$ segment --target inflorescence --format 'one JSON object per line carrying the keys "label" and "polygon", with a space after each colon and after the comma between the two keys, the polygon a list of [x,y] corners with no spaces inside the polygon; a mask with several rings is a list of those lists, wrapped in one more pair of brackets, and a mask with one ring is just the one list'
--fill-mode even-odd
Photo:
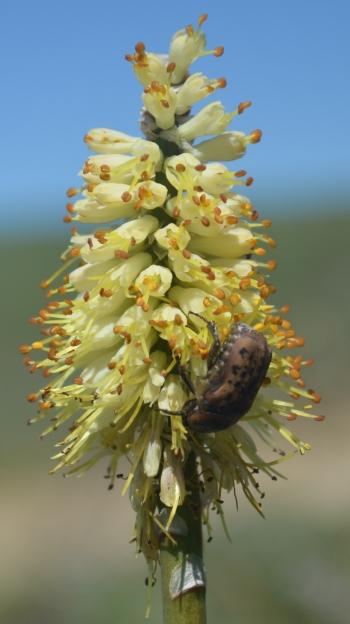
{"label": "inflorescence", "polygon": [[[41,371],[45,380],[43,388],[27,397],[30,402],[38,402],[38,413],[30,422],[49,421],[42,437],[64,425],[69,429],[58,447],[53,472],[64,468],[67,474],[83,472],[106,457],[110,489],[121,476],[136,515],[135,534],[137,546],[150,562],[157,562],[160,535],[170,535],[173,519],[191,487],[184,478],[184,465],[191,451],[196,454],[201,493],[203,521],[211,537],[210,511],[222,514],[222,493],[241,489],[259,512],[261,492],[255,476],[259,471],[277,479],[277,465],[287,454],[276,448],[276,433],[295,450],[302,453],[309,448],[287,426],[299,416],[321,420],[311,409],[320,400],[319,395],[305,386],[301,370],[312,361],[291,353],[305,343],[286,318],[288,306],[278,309],[269,301],[275,289],[268,279],[277,262],[264,256],[276,244],[267,231],[272,222],[260,219],[250,200],[236,188],[250,186],[254,180],[243,169],[231,170],[219,161],[232,161],[244,156],[248,146],[261,140],[261,130],[246,133],[226,130],[230,123],[252,104],[244,101],[227,113],[219,100],[208,104],[192,117],[191,107],[227,85],[225,78],[211,79],[201,73],[188,74],[190,64],[205,55],[222,56],[222,46],[208,52],[202,26],[207,16],[201,16],[197,30],[190,26],[174,34],[167,57],[148,52],[143,43],[136,43],[135,53],[126,56],[144,89],[141,127],[146,138],[134,137],[116,130],[97,128],[88,132],[84,141],[93,153],[83,164],[81,186],[68,190],[66,223],[94,225],[90,234],[80,234],[74,224],[69,247],[63,252],[61,268],[42,284],[50,301],[31,321],[41,329],[42,339],[21,347],[29,372]],[[190,396],[178,372],[178,363],[188,366],[194,379],[205,377],[212,338],[205,323],[191,312],[215,322],[223,342],[234,323],[242,321],[264,335],[273,354],[268,373],[250,411],[235,425],[217,433],[197,434],[187,429],[181,415],[168,415],[166,411],[180,411]],[[269,460],[262,459],[256,447],[257,439],[278,455]],[[36,360],[36,351],[44,354]]]}

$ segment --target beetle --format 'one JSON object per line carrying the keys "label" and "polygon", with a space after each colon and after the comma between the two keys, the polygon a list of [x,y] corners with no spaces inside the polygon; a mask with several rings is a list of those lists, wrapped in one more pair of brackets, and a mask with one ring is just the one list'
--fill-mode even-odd
{"label": "beetle", "polygon": [[182,416],[185,426],[194,432],[203,433],[216,432],[227,428],[234,424],[248,412],[252,405],[269,367],[272,355],[264,335],[242,322],[233,325],[225,341],[221,344],[216,324],[195,313],[191,313],[206,322],[213,338],[213,342],[208,355],[206,376],[195,386],[187,369],[179,364],[179,373],[185,385],[195,398],[189,399],[179,412],[161,411]]}

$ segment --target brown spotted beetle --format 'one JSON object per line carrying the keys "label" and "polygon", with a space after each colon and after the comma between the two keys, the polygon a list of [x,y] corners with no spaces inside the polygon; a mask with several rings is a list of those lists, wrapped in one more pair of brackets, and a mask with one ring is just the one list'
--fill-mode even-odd
{"label": "brown spotted beetle", "polygon": [[186,368],[179,364],[179,372],[186,386],[195,397],[186,402],[181,411],[173,412],[165,410],[160,411],[171,414],[182,415],[186,427],[195,432],[204,433],[216,432],[225,429],[234,424],[248,412],[265,377],[271,361],[271,353],[266,340],[262,333],[254,330],[246,324],[240,323],[233,325],[231,330],[225,341],[221,345],[216,324],[195,313],[190,312],[207,323],[209,330],[213,337],[213,343],[208,354],[207,367],[207,375],[195,387]]}

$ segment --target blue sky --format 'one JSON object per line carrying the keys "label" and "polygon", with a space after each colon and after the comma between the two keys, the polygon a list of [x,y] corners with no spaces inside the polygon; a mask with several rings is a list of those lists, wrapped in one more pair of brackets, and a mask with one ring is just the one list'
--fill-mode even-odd
{"label": "blue sky", "polygon": [[241,164],[255,179],[254,198],[269,197],[273,203],[293,203],[304,206],[306,199],[346,194],[349,163],[349,92],[349,37],[350,3],[342,0],[263,0],[200,2],[160,2],[104,0],[101,4],[90,0],[24,1],[2,0],[1,18],[2,28],[0,63],[3,96],[0,102],[2,126],[2,209],[8,228],[56,224],[60,222],[65,202],[64,189],[76,183],[76,174],[87,153],[82,137],[89,128],[98,126],[111,127],[137,135],[141,88],[124,56],[139,39],[145,42],[149,50],[164,52],[174,31],[196,20],[199,14],[209,12],[209,19],[205,26],[209,46],[225,45],[225,55],[220,58],[207,57],[192,67],[213,77],[226,76],[229,86],[218,94],[229,110],[239,102],[250,98],[254,104],[234,125],[236,129],[248,131],[258,127],[263,129],[264,139],[259,145],[253,146]]}

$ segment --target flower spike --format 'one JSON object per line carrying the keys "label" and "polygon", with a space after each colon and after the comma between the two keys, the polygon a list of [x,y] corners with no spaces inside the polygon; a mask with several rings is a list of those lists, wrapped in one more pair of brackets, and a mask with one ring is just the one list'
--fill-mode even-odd
{"label": "flower spike", "polygon": [[275,291],[269,277],[277,263],[267,255],[276,243],[266,230],[272,222],[262,218],[240,188],[250,186],[254,179],[240,166],[231,170],[222,163],[243,158],[248,147],[259,142],[263,133],[258,128],[247,134],[227,127],[252,105],[250,101],[242,101],[233,112],[226,112],[220,101],[211,102],[192,116],[191,107],[227,84],[225,78],[211,79],[201,73],[188,74],[190,65],[205,54],[222,55],[223,47],[208,52],[202,27],[208,16],[201,15],[196,28],[189,26],[174,34],[167,57],[149,52],[141,41],[135,45],[135,53],[126,56],[143,88],[142,128],[146,136],[134,136],[109,128],[93,128],[83,138],[90,152],[80,170],[81,184],[68,189],[65,222],[85,223],[83,234],[75,226],[60,268],[41,284],[50,301],[30,320],[43,334],[20,348],[27,370],[43,372],[42,386],[26,398],[38,408],[30,423],[50,419],[42,436],[62,428],[65,432],[54,457],[56,464],[52,471],[63,469],[68,474],[84,472],[101,460],[108,461],[107,471],[110,490],[115,486],[123,459],[129,460],[123,483],[136,516],[135,535],[137,549],[144,553],[153,575],[164,535],[170,542],[187,529],[180,511],[193,496],[193,483],[199,483],[202,520],[208,527],[213,508],[223,519],[222,502],[223,493],[240,490],[259,513],[261,502],[255,475],[259,470],[275,480],[277,463],[285,459],[287,450],[277,450],[282,445],[301,454],[311,448],[292,431],[294,419],[305,418],[321,421],[324,417],[313,412],[321,397],[304,381],[304,369],[313,362],[298,352],[305,340],[296,334],[288,315],[288,306],[279,309],[269,300]]}

